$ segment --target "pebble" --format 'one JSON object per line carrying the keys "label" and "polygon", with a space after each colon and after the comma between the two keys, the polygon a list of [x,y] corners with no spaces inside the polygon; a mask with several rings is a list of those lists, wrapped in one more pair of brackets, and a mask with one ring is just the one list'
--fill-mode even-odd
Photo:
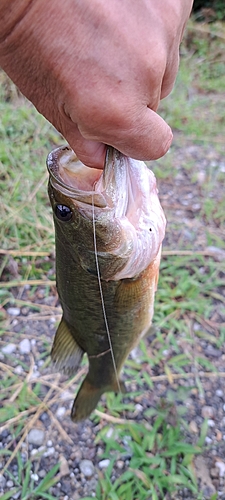
{"label": "pebble", "polygon": [[208,405],[204,406],[203,405],[201,413],[203,418],[213,418],[215,413],[214,408],[210,406],[206,406]]}
{"label": "pebble", "polygon": [[216,391],[216,395],[219,397],[223,397],[224,394],[222,390],[221,389],[217,389]]}
{"label": "pebble", "polygon": [[39,476],[40,478],[44,478],[46,475],[46,470],[42,469],[39,471]]}
{"label": "pebble", "polygon": [[28,435],[28,442],[37,446],[41,446],[43,444],[44,440],[45,434],[43,430],[34,428],[34,429],[31,430]]}
{"label": "pebble", "polygon": [[85,477],[89,477],[93,476],[95,472],[95,468],[92,462],[92,461],[85,459],[86,460],[82,460],[79,465],[80,470],[84,475]]}
{"label": "pebble", "polygon": [[70,472],[67,460],[66,459],[64,456],[65,455],[60,455],[60,476],[63,477],[67,475],[69,475]]}
{"label": "pebble", "polygon": [[223,437],[222,433],[218,428],[216,431],[216,437],[217,441],[221,441]]}
{"label": "pebble", "polygon": [[217,461],[215,464],[216,466],[219,470],[219,476],[222,477],[225,475],[225,463],[221,461]]}
{"label": "pebble", "polygon": [[205,354],[217,358],[221,357],[222,353],[219,349],[214,348],[210,343],[206,348],[205,350]]}
{"label": "pebble", "polygon": [[5,485],[6,485],[6,481],[5,477],[1,474],[0,475],[0,488],[4,489]]}
{"label": "pebble", "polygon": [[215,424],[214,420],[210,419],[208,419],[208,426],[210,427],[214,427],[215,425]]}
{"label": "pebble", "polygon": [[58,408],[57,408],[56,412],[56,416],[59,418],[63,416],[66,412],[66,408],[64,407],[60,407]]}
{"label": "pebble", "polygon": [[135,409],[137,412],[141,412],[143,410],[143,406],[139,403],[135,404]]}
{"label": "pebble", "polygon": [[192,420],[189,425],[189,428],[192,433],[197,434],[198,434],[198,427],[195,421],[193,420]]}
{"label": "pebble", "polygon": [[210,474],[212,478],[217,478],[219,473],[219,472],[217,467],[213,467],[212,469],[211,467]]}
{"label": "pebble", "polygon": [[39,478],[38,474],[34,473],[31,474],[31,479],[32,479],[36,482],[38,482]]}
{"label": "pebble", "polygon": [[140,349],[138,346],[136,347],[131,351],[130,355],[133,360],[135,360],[137,364],[140,364],[141,362],[141,354],[142,354]]}
{"label": "pebble", "polygon": [[14,374],[15,373],[19,375],[21,375],[22,374],[24,370],[22,366],[21,365],[17,365],[14,370]]}
{"label": "pebble", "polygon": [[122,460],[118,460],[116,463],[116,464],[119,470],[120,469],[121,470],[124,466],[124,462]]}
{"label": "pebble", "polygon": [[12,480],[8,480],[6,483],[7,488],[11,488],[15,485],[14,484]]}
{"label": "pebble", "polygon": [[15,344],[11,343],[8,344],[1,349],[3,354],[9,355],[13,353],[13,351],[14,353],[17,347]]}
{"label": "pebble", "polygon": [[42,455],[45,457],[47,457],[54,454],[55,452],[55,448],[53,447],[49,447],[47,451]]}
{"label": "pebble", "polygon": [[20,353],[23,354],[29,354],[31,350],[31,344],[29,339],[26,338],[22,340],[19,345]]}
{"label": "pebble", "polygon": [[100,461],[99,464],[98,463],[100,469],[107,468],[109,466],[110,462],[110,460],[108,459],[104,459]]}
{"label": "pebble", "polygon": [[20,308],[14,307],[10,307],[7,309],[7,313],[12,316],[19,316],[20,314]]}

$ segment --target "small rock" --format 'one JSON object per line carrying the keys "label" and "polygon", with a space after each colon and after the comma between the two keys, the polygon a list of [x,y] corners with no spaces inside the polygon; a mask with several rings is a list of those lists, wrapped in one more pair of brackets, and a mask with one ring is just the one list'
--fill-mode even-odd
{"label": "small rock", "polygon": [[197,434],[198,434],[198,428],[196,422],[193,420],[192,420],[189,425],[189,428],[192,433]]}
{"label": "small rock", "polygon": [[7,313],[12,316],[19,316],[20,314],[20,308],[14,307],[10,307],[7,309]]}
{"label": "small rock", "polygon": [[205,350],[205,354],[209,356],[217,358],[221,357],[222,353],[219,349],[214,348],[213,346],[209,344],[206,348]]}
{"label": "small rock", "polygon": [[135,409],[137,412],[141,412],[143,410],[143,406],[139,403],[135,404]]}
{"label": "small rock", "polygon": [[208,419],[213,418],[215,413],[215,411],[213,407],[209,406],[205,405],[207,406],[203,406],[202,409],[201,413],[203,418]]}
{"label": "small rock", "polygon": [[22,340],[19,345],[20,353],[23,354],[29,354],[31,350],[31,345],[30,340],[25,338],[25,339]]}
{"label": "small rock", "polygon": [[59,418],[63,416],[66,412],[66,408],[64,407],[60,407],[58,408],[57,408],[56,412],[56,416]]}
{"label": "small rock", "polygon": [[60,476],[63,477],[67,475],[69,475],[70,472],[67,460],[66,459],[63,455],[60,455]]}
{"label": "small rock", "polygon": [[6,485],[6,481],[5,477],[1,474],[0,475],[0,488],[3,489],[4,489],[5,485]]}
{"label": "small rock", "polygon": [[94,465],[93,465],[92,461],[88,460],[82,460],[79,465],[80,471],[83,473],[85,477],[90,477],[94,475],[95,471]]}
{"label": "small rock", "polygon": [[217,389],[216,391],[216,395],[219,397],[223,397],[223,393],[224,394],[222,390],[221,389]]}
{"label": "small rock", "polygon": [[210,246],[205,249],[209,252],[212,253],[213,257],[214,255],[215,260],[220,261],[224,261],[225,256],[225,252],[224,249],[218,247],[212,246]]}
{"label": "small rock", "polygon": [[210,427],[214,427],[215,425],[215,424],[214,420],[210,419],[208,419],[208,426]]}
{"label": "small rock", "polygon": [[217,441],[221,441],[223,436],[221,431],[218,429],[216,431],[216,439]]}
{"label": "small rock", "polygon": [[46,470],[42,469],[39,471],[39,476],[40,478],[44,478],[46,475]]}
{"label": "small rock", "polygon": [[137,364],[140,364],[141,362],[141,357],[142,353],[139,347],[138,346],[136,347],[131,351],[130,355],[133,360],[136,361]]}
{"label": "small rock", "polygon": [[61,492],[62,492],[67,495],[70,494],[71,490],[71,486],[70,481],[66,480],[62,480],[61,485],[61,489],[60,487]]}
{"label": "small rock", "polygon": [[32,455],[30,456],[34,456],[38,453],[38,449],[37,448],[33,448],[30,453]]}
{"label": "small rock", "polygon": [[225,471],[225,463],[221,461],[217,461],[215,464],[216,466],[219,470],[219,475],[220,477],[224,477]]}
{"label": "small rock", "polygon": [[104,459],[100,461],[99,464],[98,463],[100,469],[107,468],[109,466],[110,462],[110,460],[108,459]]}
{"label": "small rock", "polygon": [[8,344],[1,349],[3,353],[4,354],[9,355],[13,353],[13,351],[14,353],[17,347],[15,344],[11,343],[10,343]]}
{"label": "small rock", "polygon": [[14,484],[12,480],[8,480],[6,483],[7,488],[11,488],[15,485]]}
{"label": "small rock", "polygon": [[206,436],[205,441],[206,444],[211,444],[212,443],[212,439],[210,437]]}
{"label": "small rock", "polygon": [[41,446],[43,444],[45,435],[43,430],[34,428],[34,429],[31,430],[28,435],[28,442],[37,446]]}
{"label": "small rock", "polygon": [[17,365],[14,369],[14,373],[15,373],[19,375],[21,375],[22,374],[24,370],[22,366],[21,365]]}
{"label": "small rock", "polygon": [[31,479],[32,479],[36,482],[38,482],[39,478],[38,474],[34,473],[31,474]]}
{"label": "small rock", "polygon": [[50,447],[52,447],[52,443],[53,445],[52,440],[48,440],[47,442],[47,446]]}
{"label": "small rock", "polygon": [[120,469],[121,470],[124,466],[124,462],[122,460],[118,460],[116,463],[116,464],[119,470]]}
{"label": "small rock", "polygon": [[55,448],[53,447],[49,447],[45,453],[42,455],[45,457],[47,457],[54,454],[55,452]]}
{"label": "small rock", "polygon": [[210,474],[212,478],[217,478],[219,474],[219,471],[217,467],[213,467],[215,468],[211,468],[210,473]]}

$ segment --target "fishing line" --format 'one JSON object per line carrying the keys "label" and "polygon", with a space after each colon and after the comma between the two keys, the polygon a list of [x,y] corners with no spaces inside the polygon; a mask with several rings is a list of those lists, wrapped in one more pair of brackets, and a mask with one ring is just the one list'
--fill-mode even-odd
{"label": "fishing line", "polygon": [[96,233],[95,226],[94,204],[94,198],[92,193],[92,210],[93,230],[94,250],[95,256],[96,268],[99,287],[102,308],[105,325],[106,330],[108,338],[113,365],[114,370],[118,387],[120,393],[122,393],[120,383],[118,376],[113,348],[107,319],[104,301],[104,299],[101,282],[99,266],[97,251]]}

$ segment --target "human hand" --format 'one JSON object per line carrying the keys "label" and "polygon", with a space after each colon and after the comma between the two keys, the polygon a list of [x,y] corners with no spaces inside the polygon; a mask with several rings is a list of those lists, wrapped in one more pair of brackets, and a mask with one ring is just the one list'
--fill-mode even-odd
{"label": "human hand", "polygon": [[70,0],[45,2],[45,0],[11,0],[9,10],[9,0],[2,0],[0,10],[0,64],[24,94],[66,139],[82,162],[92,167],[103,168],[107,143],[127,155],[137,159],[148,160],[157,158],[165,154],[172,142],[172,132],[164,120],[156,113],[160,100],[169,94],[175,81],[179,63],[179,46],[185,24],[189,16],[192,5],[192,0],[111,0]]}

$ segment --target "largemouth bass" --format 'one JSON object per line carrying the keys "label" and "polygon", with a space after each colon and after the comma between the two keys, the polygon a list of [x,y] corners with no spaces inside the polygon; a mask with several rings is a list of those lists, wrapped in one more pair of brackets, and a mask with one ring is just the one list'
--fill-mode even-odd
{"label": "largemouth bass", "polygon": [[155,176],[144,163],[126,157],[113,148],[108,148],[104,170],[88,168],[79,161],[72,150],[67,147],[60,147],[48,155],[47,164],[49,175],[49,196],[54,215],[56,250],[56,276],[58,292],[63,311],[63,315],[55,336],[51,356],[56,369],[70,376],[75,374],[81,361],[83,354],[87,352],[89,363],[89,371],[79,390],[74,402],[71,413],[72,420],[76,422],[88,417],[96,406],[102,394],[107,391],[125,391],[124,383],[118,378],[125,360],[130,352],[150,328],[153,316],[154,298],[157,285],[162,241],[164,237],[166,220],[158,198]]}

